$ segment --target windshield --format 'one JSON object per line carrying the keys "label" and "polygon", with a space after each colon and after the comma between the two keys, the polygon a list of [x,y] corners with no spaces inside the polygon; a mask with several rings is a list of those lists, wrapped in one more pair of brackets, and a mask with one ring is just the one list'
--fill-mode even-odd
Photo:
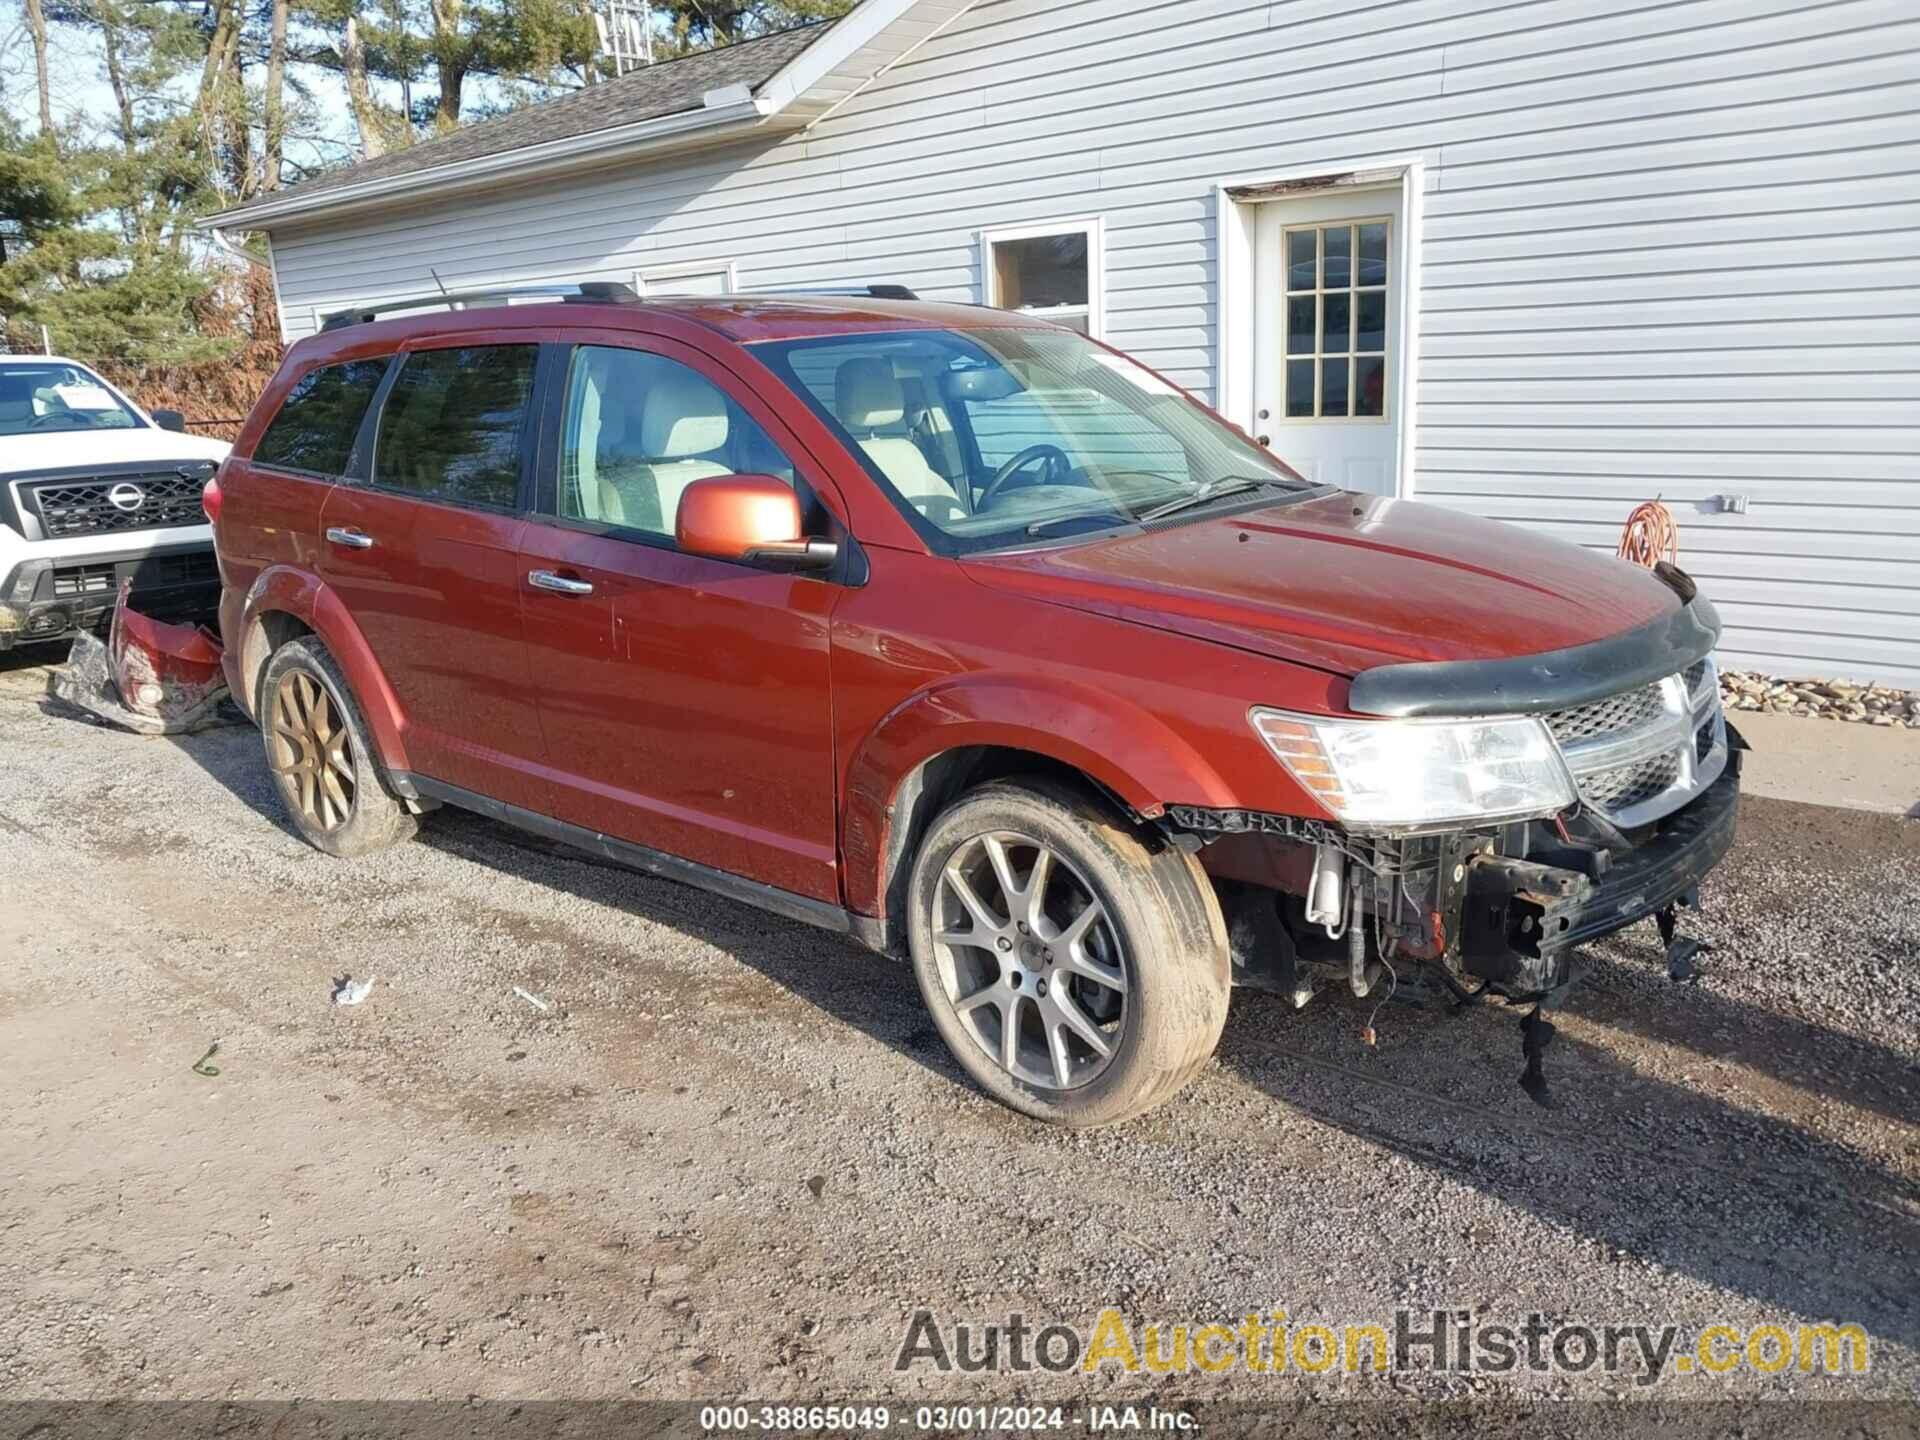
{"label": "windshield", "polygon": [[897,496],[923,535],[948,554],[1023,544],[1200,513],[1231,500],[1258,503],[1320,491],[1144,367],[1067,330],[1008,329],[975,331],[916,331],[757,344],[754,348],[843,438],[871,473]]}
{"label": "windshield", "polygon": [[0,365],[0,436],[82,430],[141,428],[146,423],[95,375],[83,367],[63,362]]}

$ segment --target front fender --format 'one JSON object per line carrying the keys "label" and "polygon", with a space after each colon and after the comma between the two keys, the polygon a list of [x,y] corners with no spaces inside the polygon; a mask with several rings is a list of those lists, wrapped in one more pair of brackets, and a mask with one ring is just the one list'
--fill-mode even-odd
{"label": "front fender", "polygon": [[948,680],[922,690],[888,713],[858,744],[848,765],[844,840],[847,904],[857,914],[881,915],[889,856],[894,845],[895,800],[906,780],[919,767],[943,753],[967,747],[992,746],[1028,751],[1079,769],[1143,817],[1156,818],[1170,802],[1230,808],[1235,802],[1232,788],[1188,741],[1141,706],[1083,684],[988,672]]}
{"label": "front fender", "polygon": [[311,573],[291,566],[277,565],[264,568],[248,589],[242,609],[242,678],[250,712],[256,711],[252,691],[267,657],[263,616],[277,612],[293,616],[318,636],[344,672],[374,743],[380,762],[388,770],[410,771],[404,741],[405,719],[397,698],[359,628],[335,592]]}

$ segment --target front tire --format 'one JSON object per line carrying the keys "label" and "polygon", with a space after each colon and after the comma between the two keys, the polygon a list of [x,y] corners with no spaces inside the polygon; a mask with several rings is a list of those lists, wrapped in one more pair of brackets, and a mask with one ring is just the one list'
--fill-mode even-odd
{"label": "front tire", "polygon": [[379,851],[414,835],[419,822],[386,787],[360,711],[335,660],[316,636],[308,635],[282,645],[271,658],[261,679],[259,713],[268,764],[287,814],[304,838],[327,854],[347,859]]}
{"label": "front tire", "polygon": [[916,977],[937,1029],[964,1069],[989,1095],[1030,1116],[1077,1129],[1115,1123],[1150,1110],[1182,1089],[1211,1057],[1225,1021],[1230,983],[1226,927],[1210,884],[1194,858],[1170,846],[1149,849],[1107,806],[1062,784],[1035,779],[987,784],[969,793],[936,819],[920,847],[909,885],[909,942]]}

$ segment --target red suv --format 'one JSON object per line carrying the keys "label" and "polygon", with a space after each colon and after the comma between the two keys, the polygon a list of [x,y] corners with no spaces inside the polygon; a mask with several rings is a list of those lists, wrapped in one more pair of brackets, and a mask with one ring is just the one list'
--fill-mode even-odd
{"label": "red suv", "polygon": [[936,1025],[969,1075],[1001,1101],[1045,1119],[1084,1126],[1132,1116],[1179,1091],[1213,1051],[1234,983],[1306,1002],[1317,986],[1464,1001],[1488,993],[1531,1006],[1530,1080],[1547,1033],[1536,1008],[1571,982],[1575,945],[1652,915],[1664,926],[1732,843],[1738,776],[1710,657],[1719,621],[1688,581],[1453,511],[1314,486],[1157,373],[1080,334],[1006,312],[875,295],[637,301],[616,287],[580,287],[539,302],[408,315],[344,314],[292,349],[208,492],[222,574],[226,665],[294,821],[319,849],[353,857],[399,841],[438,804],[458,805],[908,956]]}

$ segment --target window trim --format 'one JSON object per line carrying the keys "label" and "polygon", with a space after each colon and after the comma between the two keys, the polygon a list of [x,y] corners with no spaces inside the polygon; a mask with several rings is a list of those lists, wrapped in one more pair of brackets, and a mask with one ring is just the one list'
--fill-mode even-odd
{"label": "window trim", "polygon": [[[1310,220],[1280,227],[1283,283],[1280,293],[1281,315],[1278,338],[1283,380],[1280,412],[1270,419],[1277,426],[1332,423],[1379,424],[1395,421],[1391,378],[1395,361],[1391,306],[1395,277],[1391,274],[1395,229],[1391,213],[1331,220]],[[1361,286],[1358,282],[1358,234],[1360,227],[1377,224],[1386,227],[1388,276],[1381,285]],[[1381,349],[1361,351],[1353,347],[1358,331],[1360,294],[1377,292],[1386,298],[1388,309]],[[1352,234],[1350,282],[1331,291],[1325,286],[1326,250],[1319,238],[1324,232],[1344,228]],[[1361,415],[1350,411],[1357,398],[1357,360],[1378,356],[1382,361],[1383,375],[1382,406],[1379,415]],[[1285,410],[1285,368],[1297,361],[1311,361],[1314,375],[1313,415],[1292,415]],[[1323,361],[1343,358],[1349,363],[1349,414],[1322,414]],[[1286,308],[1296,296],[1311,296],[1315,301],[1312,351],[1295,353],[1288,348]],[[1297,291],[1292,285],[1288,257],[1290,236],[1313,231],[1316,237],[1314,287]],[[1324,308],[1328,295],[1350,296],[1347,351],[1324,350]]]}
{"label": "window trim", "polygon": [[[984,228],[979,232],[980,293],[986,306],[1043,320],[1067,318],[1085,312],[1089,337],[1098,340],[1106,337],[1104,216],[1094,215],[1012,226]],[[1009,307],[999,304],[995,294],[997,271],[994,261],[994,246],[1007,243],[1077,233],[1086,235],[1088,256],[1088,301],[1085,306]]]}
{"label": "window trim", "polygon": [[[484,514],[510,516],[527,514],[541,428],[542,368],[548,346],[529,333],[525,339],[505,340],[488,336],[441,336],[405,345],[392,356],[376,396],[376,405],[369,408],[371,427],[364,432],[365,452],[358,484],[380,494]],[[427,492],[379,483],[378,475],[378,440],[392,392],[413,355],[483,348],[521,348],[534,350],[534,364],[518,440],[518,469],[512,501],[504,506],[451,496],[439,491]],[[356,453],[349,462],[363,459]]]}

